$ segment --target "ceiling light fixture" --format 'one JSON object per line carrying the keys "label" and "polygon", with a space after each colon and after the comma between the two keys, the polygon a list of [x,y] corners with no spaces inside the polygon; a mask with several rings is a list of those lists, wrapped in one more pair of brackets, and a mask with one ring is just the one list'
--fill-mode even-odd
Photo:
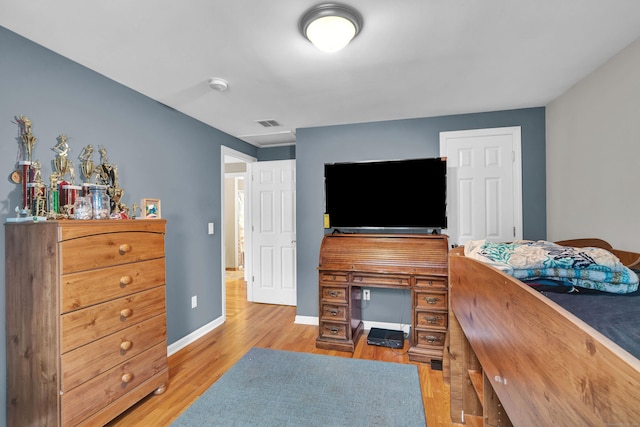
{"label": "ceiling light fixture", "polygon": [[363,24],[362,16],[354,9],[343,5],[331,3],[321,4],[307,11],[302,17],[299,23],[300,32],[319,49],[328,52],[335,52],[345,47],[352,39],[358,35],[362,28]]}
{"label": "ceiling light fixture", "polygon": [[221,92],[227,90],[228,88],[228,83],[225,79],[213,77],[209,79],[209,86],[213,89]]}

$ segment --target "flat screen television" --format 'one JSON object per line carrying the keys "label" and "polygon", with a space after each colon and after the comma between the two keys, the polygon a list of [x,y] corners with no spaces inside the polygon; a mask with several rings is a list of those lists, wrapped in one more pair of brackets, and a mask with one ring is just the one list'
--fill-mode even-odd
{"label": "flat screen television", "polygon": [[447,228],[446,205],[446,160],[439,158],[325,164],[325,224],[328,228],[437,229]]}

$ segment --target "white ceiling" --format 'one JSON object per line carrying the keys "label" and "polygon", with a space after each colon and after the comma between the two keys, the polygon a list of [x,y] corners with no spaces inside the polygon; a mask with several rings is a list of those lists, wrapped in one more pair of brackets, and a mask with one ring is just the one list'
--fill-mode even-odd
{"label": "white ceiling", "polygon": [[[158,101],[214,127],[257,146],[271,146],[294,142],[296,128],[490,111],[546,105],[640,36],[640,0],[343,0],[363,14],[364,28],[358,37],[340,53],[328,54],[316,49],[298,33],[298,19],[316,0],[116,0],[100,1],[74,0],[0,0],[0,25]],[[227,79],[230,89],[219,93],[208,87],[208,79],[213,76]],[[258,120],[277,120],[279,127],[263,128]]]}

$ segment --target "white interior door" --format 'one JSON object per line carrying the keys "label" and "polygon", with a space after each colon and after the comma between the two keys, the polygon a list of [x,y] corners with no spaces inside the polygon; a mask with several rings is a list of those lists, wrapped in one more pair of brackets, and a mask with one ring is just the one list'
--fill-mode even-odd
{"label": "white interior door", "polygon": [[253,264],[252,277],[248,287],[248,300],[256,302],[287,305],[296,305],[296,226],[295,207],[296,203],[295,180],[295,159],[252,163],[252,220]]}
{"label": "white interior door", "polygon": [[470,240],[487,239],[493,241],[509,241],[522,238],[521,144],[520,139],[520,127],[501,128],[446,132],[440,133],[440,144],[441,156],[447,157],[447,179],[448,233],[450,241],[453,245],[461,245]]}

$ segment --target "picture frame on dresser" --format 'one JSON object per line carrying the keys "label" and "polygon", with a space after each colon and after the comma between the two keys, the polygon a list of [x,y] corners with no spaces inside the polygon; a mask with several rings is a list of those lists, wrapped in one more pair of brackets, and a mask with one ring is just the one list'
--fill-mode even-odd
{"label": "picture frame on dresser", "polygon": [[142,198],[141,201],[141,210],[142,218],[147,219],[161,219],[161,200],[153,198]]}

